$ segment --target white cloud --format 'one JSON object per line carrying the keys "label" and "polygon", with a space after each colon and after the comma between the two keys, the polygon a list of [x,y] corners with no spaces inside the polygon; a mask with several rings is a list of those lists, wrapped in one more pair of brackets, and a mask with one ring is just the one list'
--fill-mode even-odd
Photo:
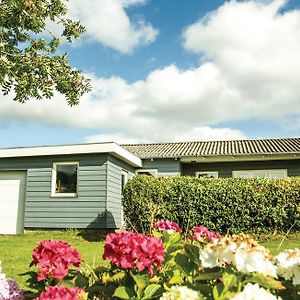
{"label": "white cloud", "polygon": [[146,139],[141,139],[127,136],[125,133],[121,132],[113,132],[115,133],[110,133],[95,135],[89,136],[85,138],[84,142],[90,143],[101,142],[111,142],[111,141],[115,142],[119,144],[127,144],[146,143],[150,141]]}
{"label": "white cloud", "polygon": [[175,137],[174,141],[212,141],[231,140],[235,140],[246,139],[247,137],[239,130],[228,128],[212,128],[208,126],[203,126],[201,127],[197,127],[182,133],[178,136]]}
{"label": "white cloud", "polygon": [[300,75],[300,10],[295,10],[282,13],[278,12],[286,2],[282,0],[274,1],[258,1],[238,2],[232,1],[225,4],[215,11],[186,29],[184,33],[184,45],[187,50],[203,55],[213,63],[219,71],[227,86],[236,91],[241,99],[241,103],[247,111],[248,116],[265,118],[267,117],[280,118],[290,113],[295,109],[298,114],[300,109],[299,103],[300,87],[298,79]]}
{"label": "white cloud", "polygon": [[164,136],[164,139],[160,139],[154,140],[150,136],[138,137],[130,136],[123,132],[117,132],[95,135],[89,136],[85,138],[85,142],[91,143],[96,142],[106,142],[113,141],[122,144],[146,143],[157,142],[165,142],[174,141],[178,142],[187,141],[208,141],[233,140],[246,139],[247,137],[239,130],[228,128],[212,128],[207,126],[200,127],[194,128],[179,132],[175,135],[169,132],[169,136]]}
{"label": "white cloud", "polygon": [[[181,70],[174,64],[151,72],[145,80],[137,81],[131,84],[119,77],[101,78],[93,77],[93,92],[85,96],[77,107],[69,108],[61,95],[56,95],[55,99],[50,101],[32,101],[24,105],[13,102],[8,96],[0,100],[0,119],[15,119],[45,123],[99,129],[100,136],[87,137],[88,141],[103,139],[114,139],[122,143],[131,139],[135,141],[157,141],[244,138],[243,132],[229,128],[220,128],[219,123],[231,121],[254,120],[276,120],[283,123],[292,114],[295,121],[300,120],[300,87],[299,83],[300,73],[300,10],[287,11],[283,13],[279,11],[285,1],[238,2],[230,1],[186,29],[183,35],[185,48],[200,55],[204,54],[198,67],[193,69]],[[128,5],[136,1],[122,1],[122,5]]]}
{"label": "white cloud", "polygon": [[126,12],[126,8],[136,5],[141,5],[146,3],[146,0],[87,0],[83,2],[82,0],[73,0],[68,2],[69,16],[74,19],[80,20],[87,30],[86,37],[94,41],[99,42],[104,45],[115,49],[122,53],[131,53],[136,48],[153,42],[156,38],[158,34],[158,30],[154,28],[151,24],[142,19],[135,21],[130,19]]}

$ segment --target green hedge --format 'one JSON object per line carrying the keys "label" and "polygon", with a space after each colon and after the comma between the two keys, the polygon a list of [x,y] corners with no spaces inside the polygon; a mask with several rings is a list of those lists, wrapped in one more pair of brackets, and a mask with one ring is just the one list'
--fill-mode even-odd
{"label": "green hedge", "polygon": [[266,179],[223,178],[211,179],[182,176],[158,178],[142,175],[129,180],[124,190],[124,197],[123,202],[125,219],[128,229],[137,230],[141,232],[148,233],[152,222],[163,219],[167,219],[176,222],[184,229],[205,224],[209,229],[224,233],[236,233],[240,232],[255,233],[270,232],[275,230],[282,231],[300,231],[300,178],[290,178],[278,180]]}

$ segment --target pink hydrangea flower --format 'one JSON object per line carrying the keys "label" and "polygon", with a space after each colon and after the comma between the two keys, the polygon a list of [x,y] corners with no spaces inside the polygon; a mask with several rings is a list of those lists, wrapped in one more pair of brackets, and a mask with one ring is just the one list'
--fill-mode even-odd
{"label": "pink hydrangea flower", "polygon": [[69,244],[62,241],[49,240],[45,240],[40,242],[37,247],[33,250],[32,259],[30,266],[37,265],[38,267],[38,281],[43,280],[49,276],[56,278],[61,281],[62,281],[67,274],[70,266],[72,265],[78,268],[82,261],[79,252]]}
{"label": "pink hydrangea flower", "polygon": [[68,288],[64,286],[49,286],[47,290],[41,293],[39,297],[34,299],[35,300],[52,300],[50,299],[57,300],[79,300],[84,298],[83,295],[85,294],[84,290],[76,287],[70,288]]}
{"label": "pink hydrangea flower", "polygon": [[221,239],[221,235],[218,233],[212,232],[214,231],[209,231],[206,227],[201,225],[201,226],[193,228],[194,232],[194,233],[192,236],[193,239],[196,240],[203,241],[203,238],[207,239],[208,241],[212,241],[216,239],[218,240]]}
{"label": "pink hydrangea flower", "polygon": [[0,280],[0,300],[23,300],[24,298],[24,296],[22,290],[19,289],[17,282],[11,279],[5,278],[1,279]]}
{"label": "pink hydrangea flower", "polygon": [[153,227],[159,229],[157,230],[162,231],[167,230],[169,232],[182,232],[182,230],[177,223],[166,220],[161,220],[163,221],[159,221],[153,224]]}
{"label": "pink hydrangea flower", "polygon": [[158,238],[150,236],[146,236],[138,233],[124,231],[116,233],[111,233],[106,236],[104,247],[104,253],[103,258],[108,259],[119,268],[130,269],[136,267],[140,271],[148,268],[149,275],[153,277],[153,267],[155,264],[158,268],[163,264],[165,254],[162,241]]}

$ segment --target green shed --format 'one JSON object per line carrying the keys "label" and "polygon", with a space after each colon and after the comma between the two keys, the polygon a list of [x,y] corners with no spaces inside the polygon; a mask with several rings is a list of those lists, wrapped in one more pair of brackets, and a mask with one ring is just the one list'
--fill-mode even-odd
{"label": "green shed", "polygon": [[106,143],[18,148],[0,149],[0,234],[11,234],[22,233],[25,228],[95,228],[110,229],[119,228],[122,223],[122,208],[121,204],[122,192],[122,187],[130,177],[134,175],[135,169],[142,166],[141,159],[126,150],[115,143]]}

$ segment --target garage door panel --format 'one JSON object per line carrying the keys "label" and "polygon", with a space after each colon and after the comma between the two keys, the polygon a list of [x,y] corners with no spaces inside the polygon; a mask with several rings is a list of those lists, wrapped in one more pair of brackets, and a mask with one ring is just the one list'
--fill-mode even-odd
{"label": "garage door panel", "polygon": [[16,218],[12,218],[9,217],[5,218],[1,218],[0,222],[0,226],[1,234],[14,234],[18,233],[16,229],[17,227],[17,222]]}
{"label": "garage door panel", "polygon": [[6,172],[0,171],[0,234],[14,234],[23,232],[24,218],[24,210],[25,192],[26,172]]}

